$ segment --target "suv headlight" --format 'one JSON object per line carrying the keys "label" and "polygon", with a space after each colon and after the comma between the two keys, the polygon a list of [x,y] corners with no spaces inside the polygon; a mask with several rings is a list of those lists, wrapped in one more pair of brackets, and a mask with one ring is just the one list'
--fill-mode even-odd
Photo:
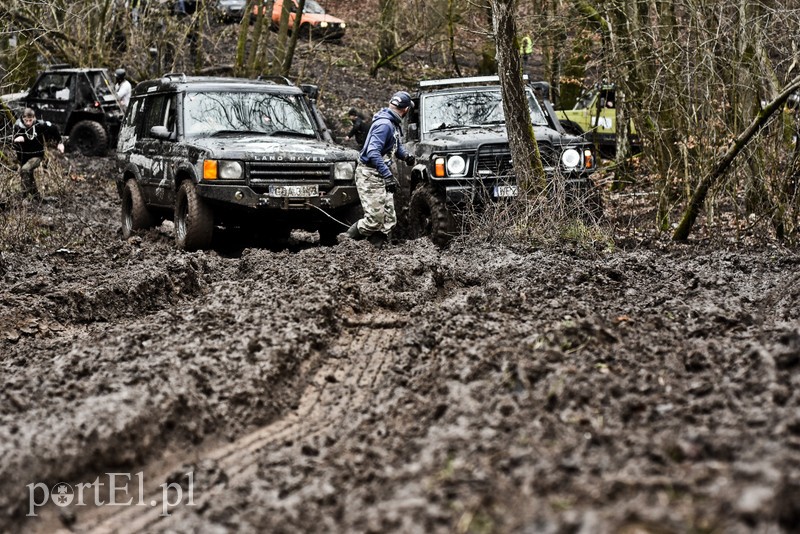
{"label": "suv headlight", "polygon": [[336,162],[334,165],[334,180],[339,181],[351,181],[354,179],[355,167],[355,162],[346,161],[344,162]]}
{"label": "suv headlight", "polygon": [[203,167],[203,179],[207,180],[226,179],[236,180],[242,178],[243,174],[242,164],[237,161],[223,160],[204,160]]}
{"label": "suv headlight", "polygon": [[562,165],[567,169],[573,169],[577,167],[581,162],[581,156],[579,152],[573,148],[569,148],[562,153],[561,160]]}
{"label": "suv headlight", "polygon": [[466,174],[468,165],[466,159],[460,155],[452,155],[450,156],[442,156],[434,158],[434,175],[437,177],[443,177],[447,176],[456,177],[464,176]]}

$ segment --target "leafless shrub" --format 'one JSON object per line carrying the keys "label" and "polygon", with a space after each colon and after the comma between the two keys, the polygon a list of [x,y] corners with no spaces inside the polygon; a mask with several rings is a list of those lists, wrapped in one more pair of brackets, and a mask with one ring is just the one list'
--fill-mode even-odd
{"label": "leafless shrub", "polygon": [[493,201],[487,198],[477,198],[465,207],[461,215],[462,231],[468,232],[471,237],[490,242],[498,242],[510,245],[524,245],[540,247],[549,247],[567,243],[588,249],[608,249],[613,247],[613,239],[602,215],[602,188],[578,189],[566,181],[564,176],[558,175],[549,180],[546,192],[524,192],[521,196],[505,201]]}
{"label": "leafless shrub", "polygon": [[22,198],[20,180],[16,166],[3,166],[0,170],[0,251],[22,250],[33,245],[43,245],[50,248],[64,246],[74,239],[75,228],[71,222],[74,218],[73,214],[61,209],[42,209],[46,205],[57,207],[63,206],[70,195],[69,184],[72,179],[70,174],[68,161],[60,156],[47,154],[45,161],[36,172],[36,178],[39,190],[44,197],[44,201]]}

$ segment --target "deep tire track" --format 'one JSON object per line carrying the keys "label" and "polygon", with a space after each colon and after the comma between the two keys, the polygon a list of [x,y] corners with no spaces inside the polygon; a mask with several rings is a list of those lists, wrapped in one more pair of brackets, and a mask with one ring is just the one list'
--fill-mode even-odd
{"label": "deep tire track", "polygon": [[[328,356],[307,385],[296,409],[282,418],[223,446],[201,453],[194,465],[212,465],[215,472],[224,474],[223,481],[194,493],[195,510],[201,510],[221,492],[252,475],[257,468],[259,452],[269,447],[293,446],[329,432],[341,433],[346,431],[345,421],[350,414],[372,400],[390,356],[386,349],[393,345],[406,321],[394,314],[379,313],[347,320],[341,334],[328,349]],[[76,531],[95,533],[131,533],[167,529],[179,523],[175,516],[162,517],[162,490],[157,486],[148,490],[144,503],[156,503],[149,507],[129,506],[110,516],[96,518],[89,516],[85,525],[77,524]],[[165,480],[172,474],[186,473],[186,465],[175,465],[157,480]],[[99,510],[98,517],[105,510]]]}

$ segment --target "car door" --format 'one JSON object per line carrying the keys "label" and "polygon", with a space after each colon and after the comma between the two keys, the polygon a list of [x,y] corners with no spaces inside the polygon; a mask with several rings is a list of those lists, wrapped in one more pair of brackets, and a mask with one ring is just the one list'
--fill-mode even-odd
{"label": "car door", "polygon": [[142,173],[144,194],[151,204],[167,207],[171,207],[174,201],[174,190],[175,168],[184,156],[177,145],[177,94],[159,94],[150,96],[147,100],[143,118],[138,151],[143,157],[144,168]]}
{"label": "car door", "polygon": [[148,203],[162,204],[156,196],[156,190],[161,173],[161,166],[163,166],[163,159],[159,153],[161,145],[160,140],[153,135],[153,127],[163,124],[164,106],[167,96],[163,94],[153,94],[147,96],[143,101],[142,109],[140,111],[141,116],[134,151],[136,155],[137,165],[140,170],[142,191]]}

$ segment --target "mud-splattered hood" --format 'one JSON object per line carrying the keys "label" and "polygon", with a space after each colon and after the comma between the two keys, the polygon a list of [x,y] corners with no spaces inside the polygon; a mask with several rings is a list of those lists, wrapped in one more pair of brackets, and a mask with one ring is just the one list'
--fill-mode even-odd
{"label": "mud-splattered hood", "polygon": [[[445,152],[463,150],[472,150],[483,144],[506,143],[508,142],[506,129],[504,125],[482,127],[480,128],[462,128],[429,133],[419,143],[428,146],[435,152]],[[566,137],[547,127],[535,126],[533,132],[538,143],[547,142],[555,146],[559,146],[568,142],[571,145],[583,145],[584,141],[573,136]]]}
{"label": "mud-splattered hood", "polygon": [[187,143],[196,148],[204,158],[235,159],[246,161],[315,161],[319,162],[354,161],[359,157],[356,151],[314,139],[257,135],[247,136],[227,136],[209,137],[187,140]]}

